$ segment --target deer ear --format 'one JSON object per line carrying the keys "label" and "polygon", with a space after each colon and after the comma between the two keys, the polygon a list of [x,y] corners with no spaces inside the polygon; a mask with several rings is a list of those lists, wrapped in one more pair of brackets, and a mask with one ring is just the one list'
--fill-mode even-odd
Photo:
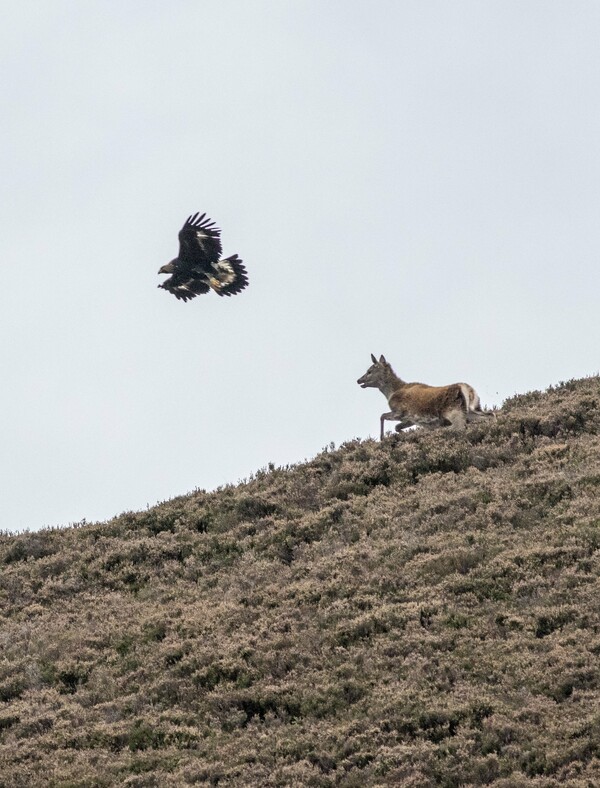
{"label": "deer ear", "polygon": [[371,358],[373,363],[376,364],[377,362],[377,361],[374,355],[371,352]]}
{"label": "deer ear", "polygon": [[379,361],[380,364],[385,364],[387,363],[385,357],[382,355],[381,354]]}

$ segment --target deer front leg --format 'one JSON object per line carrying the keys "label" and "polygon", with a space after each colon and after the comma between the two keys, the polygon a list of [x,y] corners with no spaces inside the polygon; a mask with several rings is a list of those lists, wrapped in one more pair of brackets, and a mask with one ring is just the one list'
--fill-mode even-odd
{"label": "deer front leg", "polygon": [[380,420],[380,440],[383,440],[384,434],[384,423],[386,420],[397,421],[402,421],[402,416],[396,412],[390,411],[381,415]]}
{"label": "deer front leg", "polygon": [[407,419],[403,418],[395,427],[395,431],[399,433],[405,429],[411,427],[417,426],[415,422]]}

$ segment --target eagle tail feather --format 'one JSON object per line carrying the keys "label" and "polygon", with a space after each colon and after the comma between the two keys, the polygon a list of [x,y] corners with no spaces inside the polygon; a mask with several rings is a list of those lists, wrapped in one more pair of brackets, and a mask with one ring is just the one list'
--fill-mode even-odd
{"label": "eagle tail feather", "polygon": [[230,296],[241,292],[248,284],[248,279],[247,272],[242,260],[235,254],[220,261],[213,266],[217,275],[218,286],[212,288],[221,296]]}

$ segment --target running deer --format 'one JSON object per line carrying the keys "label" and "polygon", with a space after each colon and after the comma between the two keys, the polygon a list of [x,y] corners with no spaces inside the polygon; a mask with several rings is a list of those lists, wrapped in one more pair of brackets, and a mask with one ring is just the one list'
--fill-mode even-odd
{"label": "running deer", "polygon": [[473,388],[465,383],[457,383],[445,386],[431,386],[416,382],[406,383],[397,376],[382,354],[379,361],[371,353],[372,364],[367,371],[357,382],[363,388],[371,387],[378,388],[388,400],[390,411],[381,415],[380,422],[380,439],[384,437],[384,422],[388,420],[401,422],[395,427],[397,431],[413,426],[432,428],[439,426],[448,426],[460,430],[466,427],[467,422],[496,417],[493,412],[482,410],[479,397]]}

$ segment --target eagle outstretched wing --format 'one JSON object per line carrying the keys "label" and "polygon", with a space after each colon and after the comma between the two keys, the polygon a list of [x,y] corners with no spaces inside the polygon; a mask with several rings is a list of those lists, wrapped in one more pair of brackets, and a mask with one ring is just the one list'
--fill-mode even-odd
{"label": "eagle outstretched wing", "polygon": [[187,219],[179,233],[179,256],[160,268],[159,273],[172,275],[159,285],[183,301],[187,301],[212,289],[218,294],[229,296],[239,293],[248,285],[247,272],[242,260],[235,254],[220,260],[222,249],[220,237],[220,229],[204,214],[195,213]]}
{"label": "eagle outstretched wing", "polygon": [[190,278],[186,280],[182,280],[172,276],[159,285],[159,287],[166,289],[179,299],[185,301],[192,299],[197,295],[203,294],[209,292],[210,286],[202,280],[197,278]]}
{"label": "eagle outstretched wing", "polygon": [[197,213],[188,218],[179,233],[179,240],[180,246],[179,259],[183,266],[189,266],[190,270],[198,269],[197,273],[201,271],[208,272],[211,265],[218,262],[222,251],[222,247],[220,239],[220,229],[214,226],[215,222],[206,217],[205,213],[201,215]]}

